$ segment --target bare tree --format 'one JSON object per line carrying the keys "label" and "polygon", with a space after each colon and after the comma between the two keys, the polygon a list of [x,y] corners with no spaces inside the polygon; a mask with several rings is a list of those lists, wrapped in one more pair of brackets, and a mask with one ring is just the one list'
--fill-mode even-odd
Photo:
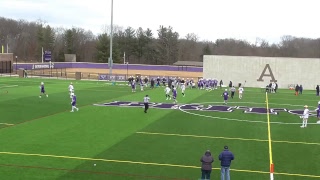
{"label": "bare tree", "polygon": [[[171,64],[179,60],[188,61],[201,61],[204,54],[244,56],[294,57],[309,58],[320,58],[320,38],[315,39],[291,36],[289,35],[282,36],[280,43],[274,44],[270,44],[266,39],[257,38],[255,43],[252,44],[244,40],[230,38],[222,39],[218,39],[213,42],[211,41],[200,40],[199,36],[194,33],[189,33],[184,37],[180,38],[178,32],[174,31],[171,26],[168,27],[160,26],[157,32],[157,38],[153,37],[153,32],[149,29],[140,28],[136,29],[129,27],[125,28],[115,25],[113,29],[114,36],[113,47],[115,59],[119,61],[123,53],[126,52],[126,58],[132,63],[165,64]],[[41,47],[51,50],[55,61],[64,61],[64,53],[76,53],[78,61],[98,61],[97,55],[101,53],[101,48],[96,48],[100,37],[93,34],[90,30],[86,30],[81,27],[74,27],[70,29],[59,27],[52,27],[44,20],[40,19],[30,22],[22,19],[17,20],[0,17],[0,41],[1,45],[9,45],[9,52],[13,52],[20,57],[19,59],[25,61],[41,61]],[[103,43],[109,42],[108,37],[110,34],[110,25],[104,25],[100,28],[107,38]],[[109,51],[109,49],[104,49],[109,46],[102,46],[103,51]]]}

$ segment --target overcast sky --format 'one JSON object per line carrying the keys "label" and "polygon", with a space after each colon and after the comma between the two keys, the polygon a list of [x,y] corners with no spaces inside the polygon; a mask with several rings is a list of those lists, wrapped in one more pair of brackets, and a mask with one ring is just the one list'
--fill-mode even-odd
{"label": "overcast sky", "polygon": [[[195,33],[203,40],[215,41],[216,39],[229,38],[243,39],[248,41],[254,43],[257,37],[268,40],[270,42],[279,42],[282,35],[292,35],[297,37],[320,38],[320,25],[319,21],[320,13],[319,9],[320,5],[320,0],[114,0],[114,24],[124,27],[130,26],[136,29],[139,27],[152,29],[154,34],[160,25],[169,26],[169,25],[183,37],[188,33]],[[101,33],[103,25],[109,25],[111,17],[111,0],[0,0],[0,16],[16,19],[22,19],[33,21],[40,19],[44,20],[49,24],[56,27],[58,26],[69,27],[75,26],[90,30],[95,34]]]}

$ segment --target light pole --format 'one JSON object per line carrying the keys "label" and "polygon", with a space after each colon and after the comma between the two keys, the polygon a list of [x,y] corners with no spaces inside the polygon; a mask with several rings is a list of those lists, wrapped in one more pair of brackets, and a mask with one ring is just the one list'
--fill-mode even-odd
{"label": "light pole", "polygon": [[111,77],[112,74],[112,68],[113,64],[112,53],[112,47],[113,31],[113,0],[111,0],[111,25],[110,40],[110,51],[109,66],[109,73]]}
{"label": "light pole", "polygon": [[15,56],[16,62],[16,75],[17,73],[17,62],[18,56]]}
{"label": "light pole", "polygon": [[128,78],[128,62],[126,62],[127,66],[127,80]]}
{"label": "light pole", "polygon": [[124,64],[126,63],[125,58],[125,51],[124,54],[123,58]]}
{"label": "light pole", "polygon": [[8,36],[7,34],[6,43],[6,53],[9,53],[9,49],[8,40]]}

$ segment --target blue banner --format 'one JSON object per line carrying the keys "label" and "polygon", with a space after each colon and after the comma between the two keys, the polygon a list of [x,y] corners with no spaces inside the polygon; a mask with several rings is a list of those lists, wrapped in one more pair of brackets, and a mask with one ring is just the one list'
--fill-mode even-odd
{"label": "blue banner", "polygon": [[111,76],[107,74],[99,74],[98,79],[99,80],[104,80],[119,81],[126,81],[126,76],[124,75],[111,75]]}
{"label": "blue banner", "polygon": [[52,61],[52,57],[51,59],[52,55],[51,51],[45,51],[44,54],[44,61]]}

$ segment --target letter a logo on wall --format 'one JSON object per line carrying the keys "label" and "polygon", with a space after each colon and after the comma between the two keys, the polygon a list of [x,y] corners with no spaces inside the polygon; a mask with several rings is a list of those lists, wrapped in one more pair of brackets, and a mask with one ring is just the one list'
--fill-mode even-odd
{"label": "letter a logo on wall", "polygon": [[[277,81],[274,76],[269,64],[266,64],[266,65],[260,76],[257,80],[258,81],[263,81],[261,82],[265,81],[263,79],[264,76],[271,77],[270,83],[271,82],[277,82]],[[269,72],[269,74],[266,74],[267,68]]]}

